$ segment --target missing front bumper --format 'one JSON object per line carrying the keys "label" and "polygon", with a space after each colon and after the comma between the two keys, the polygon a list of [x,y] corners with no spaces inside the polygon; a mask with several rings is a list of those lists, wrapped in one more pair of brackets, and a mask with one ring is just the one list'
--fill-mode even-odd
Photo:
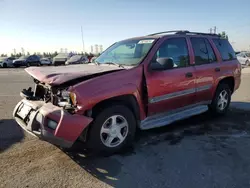
{"label": "missing front bumper", "polygon": [[[31,101],[24,99],[18,103],[15,108],[13,112],[13,116],[17,122],[23,129],[31,134],[51,143],[65,148],[68,148],[72,146],[77,138],[80,136],[83,131],[89,124],[92,120],[91,118],[80,115],[74,114],[70,114],[66,111],[59,107],[55,106],[51,103],[46,103],[42,101]],[[49,128],[48,124],[49,120],[53,120],[53,121],[57,122],[57,126],[53,129]]]}

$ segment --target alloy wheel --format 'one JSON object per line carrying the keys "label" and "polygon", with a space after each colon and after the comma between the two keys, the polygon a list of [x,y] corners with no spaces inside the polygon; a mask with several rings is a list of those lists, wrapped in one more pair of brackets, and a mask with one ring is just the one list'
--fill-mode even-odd
{"label": "alloy wheel", "polygon": [[228,103],[229,98],[228,94],[226,90],[222,90],[218,97],[218,99],[217,106],[219,110],[223,111],[226,107]]}
{"label": "alloy wheel", "polygon": [[126,138],[128,134],[128,123],[126,119],[123,116],[119,115],[114,115],[110,117],[103,123],[103,124],[101,128],[100,135],[101,140],[104,145],[108,147],[116,147],[120,145]]}

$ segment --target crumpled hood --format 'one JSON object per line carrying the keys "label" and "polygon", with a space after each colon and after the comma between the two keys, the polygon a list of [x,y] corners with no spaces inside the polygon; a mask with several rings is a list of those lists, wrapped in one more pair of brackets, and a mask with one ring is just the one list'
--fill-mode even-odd
{"label": "crumpled hood", "polygon": [[41,82],[46,83],[50,85],[59,85],[68,81],[82,77],[98,73],[122,69],[122,68],[116,66],[110,65],[100,65],[83,64],[79,65],[72,65],[68,66],[50,67],[52,66],[44,67],[30,67],[25,69],[25,71],[33,77]]}

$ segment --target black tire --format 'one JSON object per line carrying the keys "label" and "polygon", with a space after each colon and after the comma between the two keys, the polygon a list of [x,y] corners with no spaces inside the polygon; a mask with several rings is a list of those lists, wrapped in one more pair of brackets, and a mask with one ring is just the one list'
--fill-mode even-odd
{"label": "black tire", "polygon": [[250,66],[250,63],[248,59],[246,62],[246,66]]}
{"label": "black tire", "polygon": [[3,68],[7,68],[7,64],[5,63],[3,63]]}
{"label": "black tire", "polygon": [[26,67],[30,67],[32,65],[28,62],[26,65]]}
{"label": "black tire", "polygon": [[[116,153],[125,148],[131,145],[134,139],[135,134],[136,130],[136,120],[134,115],[131,111],[130,109],[125,106],[121,105],[113,105],[113,106],[105,108],[96,115],[92,123],[91,123],[88,135],[88,139],[86,145],[89,150],[90,148],[92,152],[100,154],[101,151],[103,155],[108,155]],[[107,147],[103,142],[101,138],[101,129],[105,121],[114,115],[119,115],[123,116],[126,120],[128,124],[128,130],[127,135],[124,140],[124,141],[119,144],[118,146],[112,147]]]}
{"label": "black tire", "polygon": [[[213,99],[211,104],[209,105],[209,109],[212,114],[217,116],[224,115],[226,114],[230,105],[231,100],[231,96],[232,92],[228,84],[224,83],[222,83],[217,87],[216,92]],[[227,92],[227,102],[224,108],[220,108],[219,106],[220,98],[220,94]]]}

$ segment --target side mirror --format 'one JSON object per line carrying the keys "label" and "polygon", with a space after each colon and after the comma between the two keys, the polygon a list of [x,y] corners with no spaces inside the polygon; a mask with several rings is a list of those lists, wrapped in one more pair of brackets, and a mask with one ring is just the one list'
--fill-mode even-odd
{"label": "side mirror", "polygon": [[150,65],[150,69],[153,70],[164,70],[173,69],[174,65],[173,59],[168,57],[166,58],[157,58],[156,61],[151,63]]}

